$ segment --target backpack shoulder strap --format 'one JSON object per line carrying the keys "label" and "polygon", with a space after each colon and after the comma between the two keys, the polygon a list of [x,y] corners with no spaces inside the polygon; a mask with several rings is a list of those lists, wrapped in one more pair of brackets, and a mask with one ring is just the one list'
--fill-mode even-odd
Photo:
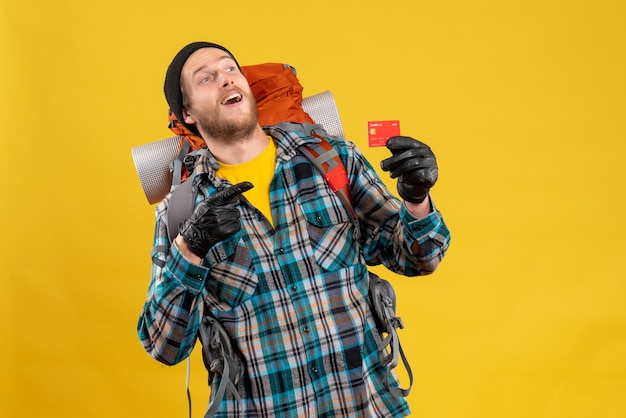
{"label": "backpack shoulder strap", "polygon": [[178,234],[180,224],[193,213],[194,205],[194,194],[192,190],[192,180],[191,178],[179,185],[172,191],[166,215],[168,238],[171,243]]}
{"label": "backpack shoulder strap", "polygon": [[[386,377],[384,383],[387,389],[395,396],[408,397],[413,383],[413,377],[412,370],[401,345],[397,329],[404,329],[403,321],[396,315],[395,298],[395,293],[391,284],[386,280],[381,278],[373,272],[369,271],[369,296],[372,307],[379,332],[386,336],[379,342],[377,347],[379,356],[379,360],[387,369]],[[390,387],[390,376],[393,369],[399,365],[399,358],[400,357],[410,380],[409,385],[406,389],[399,387]]]}
{"label": "backpack shoulder strap", "polygon": [[356,222],[356,213],[353,206],[346,169],[338,153],[326,138],[313,132],[313,135],[322,142],[302,145],[300,151],[324,177],[327,183],[342,201],[345,207],[349,211],[352,221]]}
{"label": "backpack shoulder strap", "polygon": [[206,149],[202,149],[189,152],[189,146],[182,148],[175,162],[173,169],[173,181],[171,189],[172,194],[169,203],[167,211],[166,220],[169,241],[172,242],[178,233],[180,224],[193,213],[195,196],[192,189],[193,183],[193,176],[189,177],[186,181],[181,181],[181,169],[184,166],[188,173],[193,173],[198,156],[203,155],[207,157],[210,165],[215,169],[219,169],[219,164],[212,154]]}

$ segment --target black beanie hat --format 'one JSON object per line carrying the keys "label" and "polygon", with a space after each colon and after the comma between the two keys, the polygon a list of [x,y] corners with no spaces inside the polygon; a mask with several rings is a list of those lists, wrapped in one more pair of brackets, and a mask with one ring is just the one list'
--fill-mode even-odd
{"label": "black beanie hat", "polygon": [[182,111],[183,107],[181,85],[181,74],[182,68],[189,57],[196,51],[203,48],[215,48],[223,50],[233,58],[239,68],[239,64],[230,51],[220,45],[207,42],[194,42],[187,45],[179,51],[172,61],[167,69],[164,86],[164,93],[171,110],[182,124],[197,134],[196,128],[187,125],[184,121]]}

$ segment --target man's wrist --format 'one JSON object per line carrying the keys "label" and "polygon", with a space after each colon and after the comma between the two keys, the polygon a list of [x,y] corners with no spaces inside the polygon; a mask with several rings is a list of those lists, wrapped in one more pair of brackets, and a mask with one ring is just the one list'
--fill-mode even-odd
{"label": "man's wrist", "polygon": [[411,214],[418,219],[422,219],[427,217],[432,211],[432,207],[430,198],[430,194],[420,203],[412,203],[405,200],[404,202],[407,209]]}
{"label": "man's wrist", "polygon": [[188,246],[183,237],[180,234],[175,238],[174,243],[177,247],[179,251],[183,256],[186,259],[192,263],[197,265],[201,265],[202,259],[191,251]]}

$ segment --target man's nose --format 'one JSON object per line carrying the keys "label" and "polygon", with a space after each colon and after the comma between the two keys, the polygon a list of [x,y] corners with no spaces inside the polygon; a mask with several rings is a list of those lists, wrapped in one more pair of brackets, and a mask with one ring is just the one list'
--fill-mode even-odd
{"label": "man's nose", "polygon": [[222,87],[226,87],[234,83],[233,82],[231,75],[230,77],[230,73],[222,72],[221,75],[221,83]]}

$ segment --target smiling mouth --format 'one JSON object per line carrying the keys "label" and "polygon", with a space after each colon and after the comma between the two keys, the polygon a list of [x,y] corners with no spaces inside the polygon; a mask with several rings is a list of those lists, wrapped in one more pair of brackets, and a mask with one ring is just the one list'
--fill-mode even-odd
{"label": "smiling mouth", "polygon": [[242,95],[238,93],[233,93],[224,99],[221,103],[221,104],[225,105],[234,104],[240,102],[242,99]]}

